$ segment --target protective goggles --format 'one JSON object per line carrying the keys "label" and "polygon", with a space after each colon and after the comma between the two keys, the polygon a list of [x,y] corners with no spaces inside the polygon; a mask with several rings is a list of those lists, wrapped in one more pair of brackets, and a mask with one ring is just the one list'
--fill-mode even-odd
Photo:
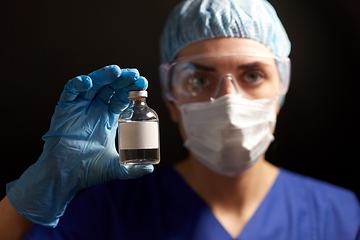
{"label": "protective goggles", "polygon": [[289,86],[291,62],[289,58],[281,58],[271,54],[257,53],[229,52],[224,52],[220,53],[195,55],[177,59],[168,63],[160,65],[160,75],[163,92],[165,99],[181,104],[197,102],[212,101],[217,98],[230,92],[241,96],[248,99],[271,98],[280,95],[285,95]]}

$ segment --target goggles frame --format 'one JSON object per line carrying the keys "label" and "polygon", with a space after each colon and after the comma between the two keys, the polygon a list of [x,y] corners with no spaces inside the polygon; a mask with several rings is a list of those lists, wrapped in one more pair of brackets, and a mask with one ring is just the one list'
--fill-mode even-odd
{"label": "goggles frame", "polygon": [[236,52],[232,51],[230,52],[212,53],[200,54],[179,58],[166,63],[161,64],[159,67],[160,80],[162,91],[163,97],[165,101],[172,101],[180,105],[182,104],[173,96],[171,89],[171,84],[170,69],[174,66],[181,63],[201,58],[222,57],[230,56],[258,57],[267,58],[271,58],[275,60],[280,80],[280,91],[279,95],[285,95],[288,90],[290,82],[291,68],[291,63],[290,58],[286,57],[279,57],[272,54],[255,52]]}

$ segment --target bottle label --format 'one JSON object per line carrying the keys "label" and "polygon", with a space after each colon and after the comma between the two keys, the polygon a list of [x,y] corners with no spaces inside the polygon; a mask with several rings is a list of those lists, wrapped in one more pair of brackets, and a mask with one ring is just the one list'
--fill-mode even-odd
{"label": "bottle label", "polygon": [[120,122],[119,125],[119,147],[121,150],[128,149],[155,149],[159,148],[159,131],[158,122]]}

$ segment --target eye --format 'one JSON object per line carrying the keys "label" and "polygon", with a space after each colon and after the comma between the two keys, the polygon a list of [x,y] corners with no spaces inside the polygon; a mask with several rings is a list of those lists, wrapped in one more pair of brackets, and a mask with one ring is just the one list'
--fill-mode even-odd
{"label": "eye", "polygon": [[202,76],[193,75],[191,76],[187,79],[187,84],[189,87],[196,88],[200,88],[205,87],[208,83],[208,81],[206,77]]}
{"label": "eye", "polygon": [[193,74],[186,79],[184,83],[185,83],[184,89],[185,89],[187,93],[194,97],[202,94],[208,90],[209,82],[208,78],[207,77],[203,75]]}
{"label": "eye", "polygon": [[258,84],[262,82],[264,80],[265,76],[265,74],[259,71],[252,71],[254,72],[250,72],[245,75],[244,80],[245,83],[254,84],[258,83]]}

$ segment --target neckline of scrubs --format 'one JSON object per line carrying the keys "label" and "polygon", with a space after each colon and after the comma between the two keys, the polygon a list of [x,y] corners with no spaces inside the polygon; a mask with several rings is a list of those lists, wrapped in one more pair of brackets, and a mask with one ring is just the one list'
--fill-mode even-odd
{"label": "neckline of scrubs", "polygon": [[248,238],[244,236],[249,236],[253,237],[254,230],[258,224],[254,224],[260,216],[264,216],[261,214],[269,207],[268,205],[270,204],[269,199],[272,199],[272,197],[274,190],[278,184],[280,178],[283,172],[283,168],[279,168],[279,172],[275,180],[255,212],[235,239],[231,237],[231,236],[222,225],[215,216],[209,207],[205,202],[186,182],[180,174],[176,171],[173,166],[173,170],[181,181],[187,188],[187,192],[193,194],[196,199],[203,204],[202,209],[207,211],[203,214],[207,216],[212,218],[210,219],[206,219],[207,222],[212,225],[216,223],[218,225],[217,230],[218,231],[221,229],[224,233],[221,235],[225,234],[231,239],[237,240],[244,239]]}

